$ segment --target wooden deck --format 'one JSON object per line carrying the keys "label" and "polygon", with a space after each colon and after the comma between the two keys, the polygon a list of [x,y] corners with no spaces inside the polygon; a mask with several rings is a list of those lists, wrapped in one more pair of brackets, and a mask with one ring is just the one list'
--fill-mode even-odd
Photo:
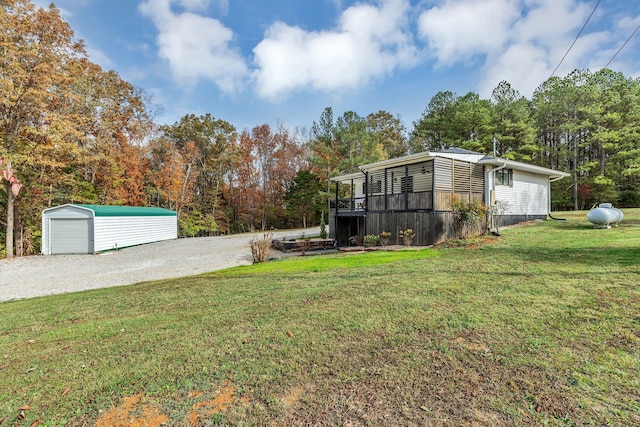
{"label": "wooden deck", "polygon": [[310,239],[280,240],[272,240],[272,247],[277,250],[284,252],[307,251],[335,249],[335,239],[330,239],[312,238]]}

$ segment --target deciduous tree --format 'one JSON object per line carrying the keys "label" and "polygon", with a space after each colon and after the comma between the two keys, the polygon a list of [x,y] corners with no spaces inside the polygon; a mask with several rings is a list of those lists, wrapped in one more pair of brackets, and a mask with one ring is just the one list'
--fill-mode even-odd
{"label": "deciduous tree", "polygon": [[189,114],[184,116],[177,122],[169,126],[162,126],[161,130],[166,138],[172,141],[180,151],[187,143],[193,143],[198,152],[197,161],[194,166],[197,177],[191,202],[191,209],[200,212],[203,216],[211,215],[225,223],[224,212],[217,211],[221,204],[222,187],[226,176],[231,170],[237,159],[238,153],[238,136],[235,127],[223,120],[214,118],[210,113],[200,116]]}

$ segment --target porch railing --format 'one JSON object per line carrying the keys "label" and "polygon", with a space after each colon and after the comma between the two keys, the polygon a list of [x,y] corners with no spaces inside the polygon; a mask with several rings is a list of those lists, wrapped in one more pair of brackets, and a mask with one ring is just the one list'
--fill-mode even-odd
{"label": "porch railing", "polygon": [[330,202],[330,208],[338,212],[364,212],[365,208],[365,197],[360,197],[358,198],[350,198],[332,199]]}

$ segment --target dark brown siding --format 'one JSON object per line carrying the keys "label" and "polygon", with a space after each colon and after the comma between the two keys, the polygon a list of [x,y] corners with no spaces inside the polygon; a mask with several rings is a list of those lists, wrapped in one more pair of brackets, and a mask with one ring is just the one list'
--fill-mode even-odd
{"label": "dark brown siding", "polygon": [[392,214],[388,213],[369,213],[367,216],[367,234],[379,234],[383,231],[392,232],[390,244],[402,244],[398,237],[400,230],[412,229],[416,236],[413,246],[426,246],[442,242],[449,239],[455,238],[455,233],[453,223],[453,215],[449,212],[396,212]]}
{"label": "dark brown siding", "polygon": [[[366,234],[379,234],[384,231],[392,233],[392,244],[403,244],[398,239],[400,230],[412,229],[416,235],[414,245],[426,246],[438,243],[456,237],[456,232],[451,211],[451,201],[454,196],[464,201],[473,201],[484,202],[484,166],[447,158],[437,157],[424,162],[369,172],[367,176],[367,189],[366,212],[360,212],[366,215]],[[348,224],[339,212],[336,223],[336,216],[330,216],[331,225],[335,226],[339,223],[339,228],[345,228]],[[357,231],[362,232],[365,226],[357,221]],[[339,238],[342,232],[338,231],[334,235]],[[355,229],[351,224],[350,234]]]}

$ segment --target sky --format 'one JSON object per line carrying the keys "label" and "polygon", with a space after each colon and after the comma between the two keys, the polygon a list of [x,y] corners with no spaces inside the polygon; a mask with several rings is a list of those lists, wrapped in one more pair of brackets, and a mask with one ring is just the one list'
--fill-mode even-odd
{"label": "sky", "polygon": [[[383,110],[399,117],[410,132],[434,95],[442,90],[462,95],[473,91],[489,99],[493,90],[503,79],[529,99],[537,87],[551,75],[593,12],[582,34],[553,75],[562,77],[575,69],[599,70],[607,64],[640,24],[640,3],[636,0],[332,0],[58,0],[53,2],[84,44],[90,59],[107,70],[115,70],[123,79],[144,90],[160,108],[156,121],[160,124],[172,124],[187,114],[209,114],[232,124],[240,131],[264,124],[282,124],[291,129],[309,129],[327,107],[331,107],[336,117],[350,110],[363,116]],[[608,67],[629,77],[640,77],[640,31],[636,33]],[[35,4],[48,7],[48,0],[34,0]]]}

